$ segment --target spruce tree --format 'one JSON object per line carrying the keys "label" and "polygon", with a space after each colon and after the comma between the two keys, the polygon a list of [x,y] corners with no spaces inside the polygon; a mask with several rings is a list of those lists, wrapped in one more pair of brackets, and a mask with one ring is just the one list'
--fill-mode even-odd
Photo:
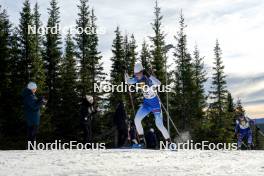
{"label": "spruce tree", "polygon": [[59,129],[59,131],[67,140],[74,139],[78,134],[78,130],[79,121],[77,120],[79,115],[79,110],[78,103],[79,101],[77,91],[77,76],[76,65],[75,48],[70,32],[68,32],[65,42],[65,52],[62,63],[61,72],[61,84],[63,85],[61,89],[61,105],[59,110],[60,114],[60,118],[56,120],[61,121],[58,123],[60,131]]}
{"label": "spruce tree", "polygon": [[202,119],[204,115],[204,110],[206,106],[206,99],[204,85],[207,80],[204,66],[203,57],[200,57],[200,52],[196,44],[195,49],[193,54],[194,56],[194,64],[193,62],[194,68],[194,75],[195,91],[195,96],[194,100],[196,100],[195,104],[196,108],[194,109],[198,110],[196,112],[195,118],[200,119]]}
{"label": "spruce tree", "polygon": [[[32,36],[33,50],[33,56],[32,67],[31,80],[36,82],[38,86],[38,93],[44,93],[44,92],[46,88],[46,84],[45,79],[46,81],[45,72],[43,58],[42,59],[43,48],[42,46],[43,40],[42,36],[36,32],[37,33]],[[36,3],[34,7],[33,16],[33,25],[35,25],[37,30],[42,24],[40,18],[39,7],[37,3]]]}
{"label": "spruce tree", "polygon": [[[75,38],[77,45],[77,57],[80,63],[80,82],[79,87],[81,96],[83,97],[87,94],[91,94],[93,89],[92,81],[91,76],[91,70],[92,70],[90,58],[91,50],[90,52],[91,38],[91,23],[90,12],[88,2],[88,0],[80,0],[80,4],[77,6],[79,11],[78,14],[78,18],[76,21],[76,29],[80,32],[76,34]],[[86,30],[83,33],[82,30]]]}
{"label": "spruce tree", "polygon": [[[112,51],[113,55],[111,59],[112,63],[110,77],[110,81],[112,85],[120,85],[123,81],[124,83],[124,74],[126,71],[126,64],[124,60],[124,54],[125,54],[123,46],[124,46],[124,40],[122,35],[121,34],[119,27],[117,27],[115,31],[115,38],[112,45]],[[115,108],[117,105],[119,101],[123,101],[124,99],[124,93],[115,92],[110,95],[110,103],[112,108]]]}
{"label": "spruce tree", "polygon": [[[231,134],[232,133],[234,132],[234,128],[236,124],[235,106],[233,98],[231,93],[229,92],[227,92],[226,110],[227,117],[230,123],[231,124],[227,124],[227,128]],[[235,141],[235,138],[234,139]]]}
{"label": "spruce tree", "polygon": [[151,48],[152,61],[151,65],[154,73],[161,82],[163,84],[165,84],[166,73],[165,70],[165,57],[166,53],[165,48],[165,35],[163,31],[162,30],[162,21],[163,17],[161,14],[161,10],[158,4],[157,0],[156,0],[155,4],[154,13],[155,16],[154,21],[151,25],[154,32],[154,36],[150,37],[150,39],[152,42],[152,50]]}
{"label": "spruce tree", "polygon": [[132,34],[129,41],[128,35],[125,35],[124,38],[123,47],[124,53],[124,57],[125,67],[128,74],[131,75],[135,72],[133,71],[135,63],[137,59],[137,54],[136,50],[137,46],[136,45],[136,41],[133,34]]}
{"label": "spruce tree", "polygon": [[[45,36],[44,44],[45,52],[44,50],[44,55],[43,57],[45,61],[46,75],[46,81],[49,93],[48,98],[49,96],[47,107],[47,113],[48,111],[50,118],[51,116],[51,121],[56,130],[58,130],[56,122],[57,122],[57,118],[62,118],[58,116],[58,107],[59,107],[61,103],[60,98],[61,97],[60,92],[61,85],[60,84],[60,76],[61,54],[61,35],[58,30],[56,33],[52,33],[49,29]],[[59,23],[60,22],[59,9],[58,5],[57,0],[51,0],[50,5],[49,9],[48,7],[48,12],[49,16],[47,24],[47,28],[52,28],[56,27]]]}
{"label": "spruce tree", "polygon": [[0,97],[4,96],[5,91],[7,90],[11,80],[10,79],[10,72],[9,70],[10,58],[9,54],[10,50],[10,46],[11,28],[11,24],[10,24],[6,10],[2,10],[0,5],[0,81]]}
{"label": "spruce tree", "polygon": [[227,93],[226,84],[226,76],[224,73],[224,66],[222,60],[222,53],[218,40],[216,40],[216,44],[214,50],[215,59],[214,63],[215,65],[213,68],[214,72],[213,73],[212,81],[212,85],[210,93],[210,99],[212,100],[212,104],[211,102],[210,107],[216,110],[216,118],[221,121],[221,116],[224,111],[224,107],[226,100]]}
{"label": "spruce tree", "polygon": [[[135,38],[133,34],[132,34],[129,41],[128,36],[129,35],[125,35],[124,38],[123,46],[124,56],[124,65],[125,72],[127,72],[131,77],[134,73],[134,67],[135,63],[137,60],[137,54],[136,49],[137,47]],[[125,103],[127,106],[127,114],[131,116],[134,116],[135,114],[135,108],[139,103],[139,94],[133,93],[126,93],[128,94],[124,94],[125,102]],[[128,108],[131,107],[133,108]]]}
{"label": "spruce tree", "polygon": [[[149,73],[154,75],[160,80],[161,84],[161,85],[165,85],[166,81],[166,66],[165,68],[166,62],[166,52],[165,35],[164,31],[162,29],[162,23],[163,17],[161,14],[161,9],[158,4],[158,0],[155,1],[154,14],[154,19],[151,25],[154,35],[149,37],[149,38],[151,42],[151,48],[150,52],[152,57],[151,60]],[[159,96],[162,102],[165,102],[166,94],[161,92],[160,91]]]}
{"label": "spruce tree", "polygon": [[[90,43],[89,48],[90,52],[89,57],[89,64],[91,65],[90,72],[91,76],[92,90],[90,90],[92,96],[93,96],[97,106],[103,107],[106,103],[104,102],[107,102],[106,97],[104,92],[94,91],[94,87],[96,83],[96,85],[100,85],[105,79],[106,75],[103,71],[103,63],[101,60],[102,58],[101,53],[98,49],[98,38],[96,21],[97,19],[95,15],[94,9],[92,9],[90,18],[91,24]],[[94,134],[92,135],[96,138],[101,132],[102,134],[102,130],[104,127],[104,122],[102,122],[107,120],[103,119],[100,119],[103,117],[99,115],[103,114],[101,113],[93,120],[93,130]]]}
{"label": "spruce tree", "polygon": [[143,66],[146,70],[150,70],[151,59],[150,50],[149,52],[149,47],[146,42],[145,39],[142,44],[141,52],[140,56],[140,60]]}
{"label": "spruce tree", "polygon": [[23,65],[24,61],[22,58],[20,47],[19,38],[19,30],[17,27],[12,30],[12,34],[10,38],[10,54],[9,52],[10,60],[10,71],[12,76],[11,77],[11,82],[13,89],[11,90],[17,90],[14,92],[18,92],[18,94],[20,94],[25,85],[24,84],[24,77],[23,73],[24,67]]}
{"label": "spruce tree", "polygon": [[203,140],[199,138],[202,128],[202,124],[205,118],[205,114],[206,102],[207,97],[205,96],[205,92],[204,85],[207,80],[204,66],[203,57],[200,57],[200,53],[198,48],[196,44],[195,49],[193,54],[194,56],[193,64],[194,68],[194,99],[193,97],[194,105],[194,116],[191,125],[194,131],[194,136],[196,140]]}
{"label": "spruce tree", "polygon": [[[233,138],[233,132],[232,128],[234,127],[233,125],[234,113],[229,111],[230,106],[231,102],[227,101],[228,96],[228,92],[226,86],[226,76],[224,73],[224,66],[222,60],[222,53],[218,40],[216,40],[216,44],[214,48],[214,52],[215,58],[213,70],[212,85],[210,93],[210,97],[211,101],[208,111],[208,117],[210,120],[211,125],[210,129],[214,131],[210,133],[210,141],[215,143],[220,142],[232,142]],[[229,101],[233,99],[229,97]]]}
{"label": "spruce tree", "polygon": [[[40,20],[41,15],[39,11],[39,7],[38,3],[36,3],[33,10],[33,23],[36,27],[36,29],[37,29],[42,26],[42,22]],[[35,36],[34,34],[35,39],[34,37],[35,41],[35,51],[36,53],[40,53],[42,52],[41,48],[42,50],[43,37],[42,35],[36,32]]]}
{"label": "spruce tree", "polygon": [[175,79],[176,77],[175,86],[175,91],[179,99],[175,99],[175,104],[179,104],[176,106],[181,109],[177,110],[179,113],[178,117],[181,125],[179,126],[183,129],[188,129],[189,131],[191,121],[192,121],[195,115],[194,100],[194,93],[195,89],[194,78],[194,70],[192,62],[192,58],[187,49],[187,37],[185,33],[185,29],[186,27],[184,18],[182,13],[181,11],[179,23],[180,25],[180,29],[176,37],[175,38],[177,42],[177,46],[176,46],[174,54],[176,66],[175,73]]}
{"label": "spruce tree", "polygon": [[[96,21],[97,19],[94,13],[94,11],[92,8],[91,15],[91,25],[90,44],[90,61],[91,67],[92,67],[90,71],[92,76],[91,79],[92,85],[96,84],[99,85],[104,79],[105,81],[105,75],[107,75],[103,72],[103,68],[101,60],[102,59],[101,52],[98,51],[98,41],[97,28]],[[98,92],[94,92],[92,89],[92,94],[94,98],[98,101],[102,99],[103,97],[103,93]]]}
{"label": "spruce tree", "polygon": [[134,35],[132,34],[130,38],[129,45],[129,49],[131,54],[131,58],[129,60],[129,65],[128,63],[130,70],[129,68],[129,73],[133,73],[134,69],[134,66],[137,60],[137,55],[138,53],[136,52],[137,44],[136,46],[136,41]]}
{"label": "spruce tree", "polygon": [[22,71],[22,73],[24,81],[24,85],[26,85],[31,79],[35,77],[34,73],[32,69],[32,64],[34,60],[34,45],[33,34],[29,33],[29,26],[33,26],[33,16],[31,12],[31,9],[29,0],[25,0],[23,4],[22,12],[20,12],[19,29],[19,39],[20,47],[21,57],[23,60],[23,65],[24,69],[20,71]]}
{"label": "spruce tree", "polygon": [[24,146],[24,137],[25,125],[20,125],[24,123],[24,118],[20,98],[21,100],[21,92],[25,85],[25,78],[23,74],[24,68],[22,63],[20,46],[18,40],[19,42],[19,30],[16,28],[10,28],[12,27],[7,14],[6,10],[2,10],[0,5],[0,63],[1,67],[0,74],[1,78],[0,97],[1,104],[0,105],[0,144],[1,149],[22,149]]}
{"label": "spruce tree", "polygon": [[[110,84],[113,85],[119,85],[123,84],[125,87],[125,83],[124,74],[127,73],[127,68],[126,59],[128,59],[128,53],[126,52],[129,50],[128,45],[128,41],[124,42],[124,39],[120,31],[119,27],[117,27],[115,31],[115,39],[113,40],[112,49],[112,55],[111,60],[112,62],[110,76]],[[109,105],[108,105],[110,112],[114,113],[116,109],[119,102],[123,102],[125,105],[128,100],[128,99],[125,92],[119,92],[115,91],[110,93],[109,96]],[[108,126],[111,125],[111,126],[116,125],[113,120],[109,121]],[[115,139],[117,135],[117,130],[114,136]],[[125,51],[126,47],[127,51]],[[131,107],[130,110],[132,109]]]}
{"label": "spruce tree", "polygon": [[227,94],[227,105],[226,109],[227,107],[227,112],[234,112],[235,111],[235,107],[232,95],[229,91]]}
{"label": "spruce tree", "polygon": [[23,85],[27,85],[28,81],[33,81],[37,83],[38,87],[38,93],[42,93],[42,92],[45,87],[45,81],[44,64],[41,55],[41,37],[38,33],[34,34],[35,30],[34,32],[30,30],[29,30],[31,25],[31,27],[35,26],[37,30],[37,28],[41,26],[40,18],[40,14],[38,8],[39,8],[37,4],[35,5],[33,13],[31,13],[31,9],[29,0],[25,0],[22,11],[20,14],[19,35],[19,45],[21,56],[23,68],[22,73],[24,81]]}
{"label": "spruce tree", "polygon": [[[11,97],[8,97],[8,93],[11,88],[10,86],[11,84],[11,80],[10,67],[11,61],[9,53],[11,52],[10,44],[11,45],[10,41],[11,35],[11,26],[6,10],[1,8],[1,5],[0,8],[0,103],[1,101],[0,108],[0,136],[0,140],[3,141],[2,136],[3,136],[8,133],[8,128],[12,127],[8,125],[9,123],[7,122],[11,119],[9,114],[13,112],[10,112],[6,111],[11,109],[7,106],[9,106],[13,103],[9,101]],[[15,99],[11,99],[12,102]],[[0,143],[1,145],[0,146],[2,146],[2,142]]]}
{"label": "spruce tree", "polygon": [[124,38],[123,42],[123,46],[121,47],[123,47],[124,55],[124,59],[125,69],[128,74],[131,75],[133,74],[133,66],[132,68],[130,64],[131,54],[132,56],[131,52],[130,45],[127,33],[123,38]]}

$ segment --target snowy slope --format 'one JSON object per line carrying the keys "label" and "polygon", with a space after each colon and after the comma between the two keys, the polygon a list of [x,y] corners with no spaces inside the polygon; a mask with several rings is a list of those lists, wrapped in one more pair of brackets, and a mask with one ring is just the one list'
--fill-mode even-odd
{"label": "snowy slope", "polygon": [[172,175],[178,175],[182,176],[187,175],[192,175],[196,176],[201,175],[213,175],[220,176],[224,175],[243,176],[259,176],[264,175],[264,151],[181,151],[177,152],[173,151],[136,150],[121,150],[111,149],[113,150],[89,151],[4,151],[0,151],[0,176],[23,175],[27,176],[36,175],[87,175],[91,176],[104,175],[127,175],[131,176]]}

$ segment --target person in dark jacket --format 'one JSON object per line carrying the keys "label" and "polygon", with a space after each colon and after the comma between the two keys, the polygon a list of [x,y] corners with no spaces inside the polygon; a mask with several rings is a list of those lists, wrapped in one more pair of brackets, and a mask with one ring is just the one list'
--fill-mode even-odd
{"label": "person in dark jacket", "polygon": [[151,128],[147,134],[146,136],[146,140],[147,148],[154,149],[156,148],[157,144],[157,138],[155,132],[153,128]]}
{"label": "person in dark jacket", "polygon": [[36,138],[38,129],[40,122],[40,109],[42,105],[46,102],[44,99],[45,98],[37,98],[35,94],[37,90],[37,86],[36,83],[32,82],[29,82],[27,86],[23,91],[22,93],[23,103],[24,113],[26,118],[27,126],[27,136],[28,142],[30,142],[33,144],[34,141],[36,141]]}
{"label": "person in dark jacket", "polygon": [[117,129],[118,135],[118,141],[117,143],[118,147],[122,147],[125,143],[127,139],[128,135],[127,130],[128,129],[127,122],[127,117],[126,112],[124,107],[124,103],[121,101],[119,102],[114,115],[114,123]]}
{"label": "person in dark jacket", "polygon": [[86,95],[85,98],[83,98],[80,110],[81,122],[81,123],[83,130],[83,143],[90,143],[92,139],[92,119],[94,115],[95,114],[97,113],[99,109],[95,107],[94,102],[94,100],[92,96]]}

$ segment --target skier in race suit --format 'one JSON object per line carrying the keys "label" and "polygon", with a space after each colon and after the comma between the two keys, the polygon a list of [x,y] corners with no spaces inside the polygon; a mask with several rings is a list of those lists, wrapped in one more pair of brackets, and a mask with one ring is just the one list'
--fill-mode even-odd
{"label": "skier in race suit", "polygon": [[237,139],[238,139],[237,143],[238,145],[238,149],[241,149],[241,146],[244,138],[248,139],[247,140],[247,146],[248,144],[247,148],[250,149],[252,148],[252,130],[250,129],[250,125],[254,123],[253,121],[246,117],[242,115],[242,116],[239,117],[238,120],[236,120],[235,134],[237,135]]}
{"label": "skier in race suit", "polygon": [[164,126],[162,113],[160,101],[154,89],[152,88],[159,86],[161,83],[158,79],[153,76],[147,77],[143,72],[144,69],[141,63],[136,63],[134,67],[134,76],[133,78],[129,78],[128,74],[125,74],[125,79],[128,84],[136,84],[145,86],[146,89],[143,90],[143,95],[144,97],[143,102],[137,112],[134,121],[134,122],[139,136],[140,144],[143,148],[145,146],[144,133],[143,128],[141,122],[148,114],[152,112],[154,114],[155,118],[155,123],[158,129],[159,129],[166,141],[170,142],[170,136],[167,130]]}

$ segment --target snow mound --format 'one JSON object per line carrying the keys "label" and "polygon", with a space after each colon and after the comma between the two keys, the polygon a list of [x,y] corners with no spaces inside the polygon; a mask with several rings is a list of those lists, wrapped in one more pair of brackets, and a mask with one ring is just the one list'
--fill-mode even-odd
{"label": "snow mound", "polygon": [[264,155],[264,151],[194,151],[190,150],[186,151],[165,151],[126,149],[108,149],[110,150],[91,151],[69,150],[59,151],[0,151],[0,175],[16,176],[19,175],[31,176],[38,175],[45,176],[56,175],[60,176],[64,175],[77,176],[97,176],[112,175],[147,176],[152,175],[165,176],[169,175],[173,176],[178,175],[182,176],[193,175],[198,176],[209,175],[222,176],[226,175],[239,176],[264,175],[264,165],[263,161]]}

